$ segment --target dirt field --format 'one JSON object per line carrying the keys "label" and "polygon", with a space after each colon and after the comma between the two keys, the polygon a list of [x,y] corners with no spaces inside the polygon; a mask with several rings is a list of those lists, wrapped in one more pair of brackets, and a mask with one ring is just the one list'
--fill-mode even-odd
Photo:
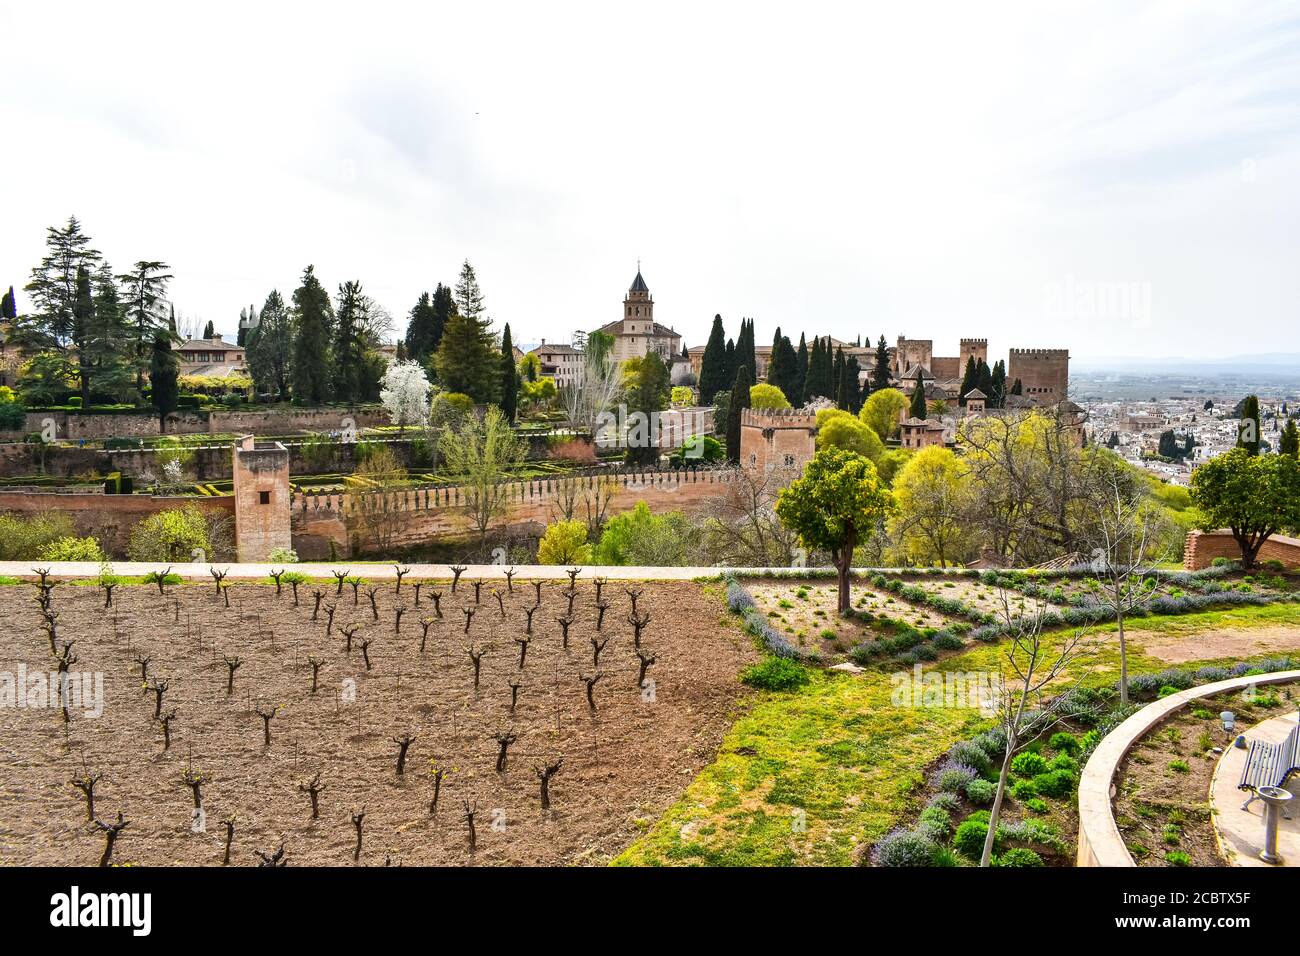
{"label": "dirt field", "polygon": [[[234,585],[228,610],[212,586],[122,587],[109,611],[97,587],[58,585],[52,593],[59,641],[75,640],[73,672],[103,672],[105,707],[97,719],[74,712],[67,729],[58,708],[9,709],[0,723],[0,864],[95,865],[106,841],[86,819],[85,801],[69,780],[85,772],[104,775],[95,792],[97,817],[109,822],[122,810],[129,823],[116,844],[114,863],[220,865],[228,816],[236,818],[231,865],[250,865],[285,842],[288,865],[354,865],[352,814],[364,811],[361,864],[598,864],[617,853],[654,820],[712,757],[742,694],[737,672],[757,655],[716,596],[686,583],[646,583],[637,608],[650,614],[642,645],[655,653],[652,695],[640,688],[625,582],[609,583],[594,714],[579,676],[592,674],[596,611],[593,583],[580,581],[567,651],[556,619],[565,613],[567,583],[545,585],[522,672],[517,638],[536,596],[532,584],[516,582],[502,615],[487,583],[467,637],[462,608],[475,606],[472,583],[463,579],[455,595],[440,583],[442,618],[430,625],[426,653],[420,654],[421,616],[433,615],[428,584],[417,609],[409,578],[398,597],[390,581],[378,588],[379,621],[374,621],[364,585],[355,607],[350,586],[338,597],[331,582],[323,606],[337,601],[333,633],[327,638],[324,609],[314,624],[312,586],[301,586],[302,607],[270,586]],[[0,671],[50,672],[52,664],[33,585],[0,587]],[[166,751],[151,689],[142,686],[137,656],[149,657],[149,676],[167,681],[162,713],[176,710]],[[536,766],[562,757],[563,767],[551,780],[552,811],[541,810]],[[192,793],[182,778],[188,767],[202,776],[202,831],[195,833]],[[321,771],[320,819],[310,820],[310,797],[298,788]],[[496,772],[497,732],[515,732],[504,773]],[[398,735],[414,734],[403,777],[396,774]],[[470,853],[464,800],[476,806],[477,853]],[[471,642],[485,651],[477,694],[468,650]],[[445,770],[437,812],[430,814],[434,767]],[[361,624],[348,654],[339,625]],[[314,696],[308,655],[324,660]],[[240,659],[229,697],[226,659]],[[272,710],[270,748],[258,711]],[[520,679],[517,708],[511,714],[511,679]],[[372,670],[365,668],[360,643],[368,638]],[[395,635],[395,607],[407,607]]]}
{"label": "dirt field", "polygon": [[1134,632],[1134,638],[1146,654],[1174,664],[1197,660],[1228,658],[1244,659],[1261,654],[1293,652],[1300,648],[1300,629],[1287,626],[1265,626],[1267,627],[1210,629],[1192,634],[1151,631]]}

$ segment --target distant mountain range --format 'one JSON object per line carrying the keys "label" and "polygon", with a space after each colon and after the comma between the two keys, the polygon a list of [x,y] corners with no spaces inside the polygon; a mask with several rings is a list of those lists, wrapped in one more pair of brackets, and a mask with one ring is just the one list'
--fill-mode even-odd
{"label": "distant mountain range", "polygon": [[1265,373],[1300,377],[1300,353],[1260,353],[1211,359],[1175,357],[1161,359],[1146,357],[1080,357],[1071,361],[1071,372],[1113,372],[1163,374],[1256,374]]}

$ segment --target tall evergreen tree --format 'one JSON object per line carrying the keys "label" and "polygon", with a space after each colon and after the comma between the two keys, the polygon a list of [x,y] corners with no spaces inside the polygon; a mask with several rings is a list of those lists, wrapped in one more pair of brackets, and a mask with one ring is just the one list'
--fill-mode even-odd
{"label": "tall evergreen tree", "polygon": [[977,363],[976,370],[976,387],[980,389],[987,396],[992,394],[993,388],[993,381],[991,369],[985,361],[981,360]]}
{"label": "tall evergreen tree", "polygon": [[91,388],[93,359],[90,346],[95,330],[95,306],[91,286],[90,274],[85,265],[77,267],[76,280],[76,293],[73,305],[73,320],[72,339],[76,355],[76,371],[79,382],[79,389],[84,407],[91,404]]}
{"label": "tall evergreen tree", "polygon": [[438,283],[432,296],[433,316],[432,329],[429,342],[430,354],[436,353],[446,326],[456,311],[455,299],[449,286]]}
{"label": "tall evergreen tree", "polygon": [[851,355],[846,357],[846,387],[848,406],[848,410],[855,414],[859,412],[863,404],[863,398],[860,380],[861,369],[856,356]]}
{"label": "tall evergreen tree", "polygon": [[1020,379],[1016,378],[1010,390],[1009,394],[1015,396],[1022,396],[1022,384]]}
{"label": "tall evergreen tree", "polygon": [[131,272],[118,277],[125,290],[124,302],[132,333],[136,367],[136,389],[142,393],[146,368],[151,364],[150,349],[155,338],[154,333],[163,327],[162,305],[166,299],[167,284],[174,277],[165,270],[169,268],[165,262],[142,260],[135,263]]}
{"label": "tall evergreen tree", "polygon": [[135,372],[133,356],[130,349],[130,331],[119,296],[117,279],[109,265],[103,262],[96,274],[94,293],[94,325],[88,344],[94,371],[94,391],[118,402],[135,400]]}
{"label": "tall evergreen tree", "polygon": [[10,285],[7,292],[0,299],[0,319],[7,320],[14,320],[17,316],[16,299],[13,287],[14,286]]}
{"label": "tall evergreen tree", "polygon": [[805,400],[810,401],[818,397],[825,397],[825,386],[820,380],[821,356],[821,338],[814,335],[809,351],[808,366],[804,384]]}
{"label": "tall evergreen tree", "polygon": [[757,369],[754,324],[752,319],[742,319],[740,332],[736,344],[736,359],[737,367],[741,364],[749,365],[751,382],[756,382],[757,377],[756,373]]}
{"label": "tall evergreen tree", "polygon": [[989,398],[989,406],[995,408],[1003,408],[1005,403],[1006,381],[1006,371],[1005,362],[1000,359],[994,364],[991,375],[991,390]]}
{"label": "tall evergreen tree", "polygon": [[733,462],[740,462],[741,426],[742,410],[750,408],[750,388],[754,383],[748,366],[743,364],[739,366],[733,387],[731,391],[727,423],[726,442],[727,458]]}
{"label": "tall evergreen tree", "polygon": [[490,330],[473,318],[457,310],[451,317],[444,331],[434,360],[440,382],[447,391],[468,394],[476,403],[485,404],[499,401],[500,384],[500,352]]}
{"label": "tall evergreen tree", "polygon": [[1279,439],[1279,453],[1289,455],[1294,458],[1300,457],[1300,434],[1295,419],[1288,419]]}
{"label": "tall evergreen tree", "polygon": [[783,335],[779,327],[775,333],[769,365],[767,381],[779,388],[792,405],[798,405],[800,397],[797,393],[797,355],[788,337]]}
{"label": "tall evergreen tree", "polygon": [[172,337],[169,331],[159,328],[154,330],[150,367],[150,377],[152,402],[158,413],[160,424],[165,424],[166,416],[176,409],[178,398],[179,359],[171,349]]}
{"label": "tall evergreen tree", "polygon": [[729,383],[734,381],[735,374],[738,366],[736,345],[733,339],[728,338],[726,345],[724,356],[724,361],[727,374],[727,379]]}
{"label": "tall evergreen tree", "polygon": [[214,324],[212,320],[208,320],[204,328],[203,337],[206,340],[210,340],[216,337]]}
{"label": "tall evergreen tree", "polygon": [[246,337],[247,364],[257,392],[272,395],[278,400],[286,400],[289,394],[290,371],[294,348],[293,322],[290,314],[278,290],[272,290],[265,301],[258,324],[249,328]]}
{"label": "tall evergreen tree", "polygon": [[501,408],[508,421],[512,423],[516,420],[518,395],[520,384],[518,371],[515,359],[510,327],[508,321],[504,326],[502,338],[501,373]]}
{"label": "tall evergreen tree", "polygon": [[928,411],[923,381],[918,378],[911,401],[910,416],[914,418],[926,420]]}
{"label": "tall evergreen tree", "polygon": [[46,356],[41,377],[44,396],[54,399],[55,388],[75,379],[79,382],[83,396],[88,394],[89,370],[81,353],[86,343],[90,318],[87,313],[93,306],[84,280],[102,261],[101,254],[90,246],[90,238],[82,232],[80,223],[71,216],[64,227],[48,227],[46,238],[46,254],[39,265],[32,270],[31,279],[25,287],[32,300],[34,315],[18,329],[10,333],[13,339],[28,354]]}
{"label": "tall evergreen tree", "polygon": [[975,356],[969,355],[967,361],[959,390],[959,405],[965,406],[965,397],[967,393],[976,387],[977,377],[977,368]]}
{"label": "tall evergreen tree", "polygon": [[292,295],[294,314],[294,341],[291,365],[293,400],[299,404],[319,404],[328,400],[330,392],[329,346],[333,329],[333,313],[329,295],[314,273],[314,266],[308,265],[304,271],[300,285]]}
{"label": "tall evergreen tree", "polygon": [[1254,456],[1259,454],[1262,441],[1262,427],[1259,402],[1257,396],[1249,395],[1242,404],[1238,432],[1237,447],[1244,448],[1249,455]]}
{"label": "tall evergreen tree", "polygon": [[849,393],[847,377],[845,356],[841,347],[837,347],[835,351],[833,369],[834,393],[837,407],[843,410],[849,410]]}
{"label": "tall evergreen tree", "polygon": [[431,295],[427,292],[422,292],[415,306],[411,309],[404,341],[406,355],[412,360],[425,364],[435,348],[434,338],[436,319],[436,314]]}
{"label": "tall evergreen tree", "polygon": [[701,403],[705,406],[712,405],[714,396],[718,391],[727,389],[730,383],[726,377],[726,343],[724,327],[720,315],[715,315],[702,359],[698,382]]}
{"label": "tall evergreen tree", "polygon": [[365,299],[360,282],[353,280],[339,285],[336,301],[330,368],[330,381],[333,400],[338,402],[355,403],[363,399],[362,377],[366,348],[363,339]]}
{"label": "tall evergreen tree", "polygon": [[888,348],[885,337],[881,335],[876,346],[875,363],[871,379],[871,392],[890,387],[891,377]]}
{"label": "tall evergreen tree", "polygon": [[805,334],[801,333],[800,341],[796,356],[796,368],[794,380],[794,395],[788,395],[787,397],[795,407],[801,407],[807,402],[806,383],[810,358]]}

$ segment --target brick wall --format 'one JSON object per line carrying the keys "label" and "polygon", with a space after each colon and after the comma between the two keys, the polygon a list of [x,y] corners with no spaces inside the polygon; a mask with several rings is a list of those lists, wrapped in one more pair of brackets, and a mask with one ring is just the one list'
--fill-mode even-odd
{"label": "brick wall", "polygon": [[61,511],[71,516],[77,535],[94,535],[109,554],[125,555],[131,528],[146,517],[159,511],[192,505],[205,511],[229,515],[233,513],[233,499],[135,495],[114,495],[0,490],[0,512],[32,514],[48,511]]}
{"label": "brick wall", "polygon": [[775,412],[747,409],[742,411],[740,461],[745,467],[760,469],[775,468],[803,468],[815,453],[816,417],[794,410]]}
{"label": "brick wall", "polygon": [[[1239,561],[1241,554],[1240,548],[1228,530],[1190,532],[1185,540],[1184,565],[1188,570],[1199,570],[1210,566],[1215,558],[1222,557]],[[1257,559],[1260,563],[1271,560],[1276,560],[1291,568],[1300,568],[1300,539],[1274,534],[1261,547]]]}
{"label": "brick wall", "polygon": [[[350,556],[354,541],[367,527],[358,511],[393,515],[386,532],[390,548],[416,547],[436,538],[467,537],[476,534],[466,512],[464,494],[457,488],[428,486],[423,488],[363,495],[297,493],[292,500],[292,545],[304,561],[329,557],[332,540],[339,556]],[[642,499],[655,511],[679,510],[690,514],[704,511],[717,497],[734,472],[724,469],[650,471],[603,476],[616,484],[606,516],[630,510]],[[493,533],[541,535],[546,525],[555,518],[563,482],[555,480],[510,482],[511,499],[504,515],[493,521]],[[600,475],[573,479],[589,487],[601,479]],[[580,499],[575,517],[583,518],[585,513]]]}

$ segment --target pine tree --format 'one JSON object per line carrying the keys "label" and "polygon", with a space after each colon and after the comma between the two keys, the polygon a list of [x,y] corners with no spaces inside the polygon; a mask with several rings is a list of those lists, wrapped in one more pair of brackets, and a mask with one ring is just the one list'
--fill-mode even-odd
{"label": "pine tree", "polygon": [[90,350],[90,343],[94,333],[95,309],[91,286],[90,275],[84,264],[77,267],[75,286],[76,291],[73,306],[72,342],[75,348],[76,358],[76,372],[79,382],[79,390],[84,406],[91,405],[92,356]]}
{"label": "pine tree", "polygon": [[107,263],[101,265],[96,275],[94,293],[94,322],[87,346],[94,371],[94,391],[118,402],[132,401],[138,396],[134,394],[135,381],[133,356],[130,352],[130,333],[119,297],[117,279]]}
{"label": "pine tree", "polygon": [[160,424],[165,425],[165,418],[177,408],[178,390],[179,358],[171,350],[172,335],[167,331],[155,328],[152,349],[150,367],[150,377],[152,402],[158,413]]}
{"label": "pine tree", "polygon": [[411,309],[404,341],[406,356],[424,365],[434,350],[434,338],[436,314],[431,295],[427,292],[422,292],[415,306]]}
{"label": "pine tree", "polygon": [[443,333],[448,322],[457,309],[451,288],[440,283],[436,287],[432,298],[433,318],[432,330],[429,341],[430,355],[436,352],[440,344]]}
{"label": "pine tree", "polygon": [[795,394],[786,396],[795,407],[800,407],[807,403],[806,390],[806,382],[810,360],[809,351],[804,333],[801,333],[800,343],[796,355],[796,369],[793,383]]}
{"label": "pine tree", "polygon": [[726,446],[728,459],[733,462],[740,461],[741,425],[742,411],[750,407],[750,388],[754,384],[748,365],[741,365],[738,370],[730,398],[727,421]]}
{"label": "pine tree", "polygon": [[204,340],[212,340],[216,336],[214,324],[212,320],[208,320],[205,326],[203,336]]}
{"label": "pine tree", "polygon": [[726,351],[725,332],[720,315],[715,315],[702,359],[698,382],[701,403],[705,406],[713,405],[713,396],[719,391],[726,389],[730,383],[726,377]]}
{"label": "pine tree", "polygon": [[355,403],[363,399],[362,378],[366,347],[363,338],[365,300],[360,282],[353,280],[340,285],[337,293],[330,368],[331,396],[335,402]]}
{"label": "pine tree", "polygon": [[456,311],[451,317],[444,331],[434,360],[440,382],[447,391],[468,394],[475,403],[484,404],[498,402],[500,387],[500,352],[490,330],[472,317]]}
{"label": "pine tree", "polygon": [[872,373],[870,390],[873,392],[890,386],[891,379],[888,348],[885,337],[881,334],[876,348],[875,365]]}
{"label": "pine tree", "polygon": [[321,404],[329,399],[329,347],[333,324],[333,313],[328,293],[314,274],[314,266],[308,265],[304,271],[300,287],[293,292],[294,326],[295,332],[291,366],[292,372],[292,393],[294,402],[300,404]]}
{"label": "pine tree", "polygon": [[927,417],[927,405],[923,382],[919,377],[911,400],[910,417],[925,420]]}
{"label": "pine tree", "polygon": [[278,290],[272,290],[265,301],[258,324],[249,328],[246,338],[246,352],[248,368],[256,389],[260,393],[273,395],[278,400],[287,400],[289,391],[290,369],[294,346],[293,324],[291,316]]}
{"label": "pine tree", "polygon": [[503,331],[501,352],[501,409],[509,422],[514,423],[517,416],[517,406],[520,383],[518,370],[515,359],[510,326],[506,323]]}
{"label": "pine tree", "polygon": [[154,333],[163,327],[164,320],[161,314],[161,307],[166,298],[167,283],[174,277],[165,271],[169,268],[165,262],[144,260],[135,262],[132,272],[118,276],[125,289],[125,305],[130,328],[136,367],[136,390],[142,393],[146,368],[150,366],[152,361],[149,351],[155,339]]}

